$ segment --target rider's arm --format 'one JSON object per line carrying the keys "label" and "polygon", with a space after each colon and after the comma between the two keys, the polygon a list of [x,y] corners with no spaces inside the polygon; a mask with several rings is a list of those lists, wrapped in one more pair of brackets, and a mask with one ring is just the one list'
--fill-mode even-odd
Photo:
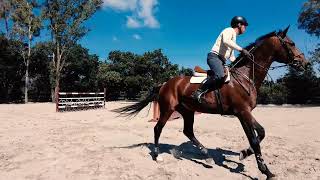
{"label": "rider's arm", "polygon": [[223,43],[229,47],[238,51],[240,51],[243,49],[233,41],[232,41],[231,37],[232,39],[232,29],[227,29],[229,30],[224,31],[222,35],[222,39]]}
{"label": "rider's arm", "polygon": [[233,62],[237,59],[236,58],[234,54],[234,51],[233,51],[229,59],[230,59],[231,62]]}

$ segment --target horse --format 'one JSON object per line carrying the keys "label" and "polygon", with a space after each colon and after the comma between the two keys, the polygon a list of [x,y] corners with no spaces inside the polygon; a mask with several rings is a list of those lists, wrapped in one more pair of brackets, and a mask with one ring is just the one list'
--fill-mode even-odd
{"label": "horse", "polygon": [[304,54],[296,47],[294,42],[287,36],[289,26],[283,30],[274,31],[260,37],[253,43],[245,47],[251,54],[251,57],[240,54],[230,67],[231,79],[229,83],[225,84],[220,88],[221,108],[219,108],[217,96],[213,93],[206,93],[204,97],[206,102],[200,103],[191,98],[191,94],[198,88],[199,84],[190,84],[190,76],[177,76],[170,79],[162,85],[153,89],[146,98],[132,105],[117,109],[114,111],[126,115],[135,115],[139,112],[151,102],[157,99],[160,109],[160,117],[154,128],[154,158],[156,161],[159,153],[159,139],[163,128],[173,112],[176,111],[182,115],[184,122],[184,127],[183,132],[200,151],[204,156],[209,157],[207,148],[195,137],[193,129],[195,111],[204,113],[233,115],[238,118],[246,135],[250,145],[248,149],[241,151],[240,156],[240,161],[253,154],[255,155],[258,168],[269,180],[276,176],[270,171],[262,156],[260,145],[265,136],[265,131],[252,114],[252,110],[257,106],[257,93],[271,66],[272,62],[276,61],[293,67],[300,70],[305,68],[309,63],[305,58]]}

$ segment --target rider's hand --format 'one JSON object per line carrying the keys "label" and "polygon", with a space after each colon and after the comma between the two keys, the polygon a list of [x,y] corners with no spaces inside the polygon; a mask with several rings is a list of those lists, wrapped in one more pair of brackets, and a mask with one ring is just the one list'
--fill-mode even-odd
{"label": "rider's hand", "polygon": [[245,49],[242,49],[241,52],[242,53],[247,57],[251,57],[251,56],[250,52]]}

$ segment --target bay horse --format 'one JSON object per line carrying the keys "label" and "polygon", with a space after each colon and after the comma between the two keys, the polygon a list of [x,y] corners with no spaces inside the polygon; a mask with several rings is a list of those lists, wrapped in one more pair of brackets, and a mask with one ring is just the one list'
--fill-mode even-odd
{"label": "bay horse", "polygon": [[[250,145],[248,149],[241,151],[240,156],[240,160],[244,159],[252,154],[255,154],[258,169],[270,179],[275,176],[268,168],[262,156],[260,146],[260,142],[265,138],[265,130],[258,122],[251,113],[257,104],[257,93],[273,61],[286,64],[298,69],[304,68],[308,63],[305,58],[303,53],[296,47],[294,42],[287,36],[289,26],[283,30],[274,31],[258,38],[255,42],[245,48],[251,53],[252,57],[246,57],[240,54],[230,69],[231,75],[231,79],[229,83],[223,85],[220,90],[223,114],[232,115],[236,116],[240,121]],[[157,99],[160,109],[160,117],[154,128],[154,144],[155,142],[154,157],[156,161],[159,153],[159,138],[163,128],[173,112],[177,111],[182,115],[184,122],[184,127],[183,132],[200,151],[204,156],[209,157],[208,151],[199,141],[194,134],[193,128],[195,111],[206,113],[217,114],[221,113],[220,109],[217,104],[217,99],[213,92],[205,94],[205,98],[206,102],[201,104],[191,98],[191,94],[198,88],[199,84],[190,84],[190,76],[177,76],[169,80],[164,84],[155,89],[143,100],[132,105],[117,109],[114,111],[127,115],[135,115],[151,102]]]}

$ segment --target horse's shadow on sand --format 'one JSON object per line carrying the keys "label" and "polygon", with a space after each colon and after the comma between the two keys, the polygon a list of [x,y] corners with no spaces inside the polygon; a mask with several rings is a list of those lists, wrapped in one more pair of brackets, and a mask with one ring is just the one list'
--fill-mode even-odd
{"label": "horse's shadow on sand", "polygon": [[[183,143],[178,146],[170,144],[159,144],[160,151],[160,155],[164,153],[170,154],[177,159],[181,160],[185,159],[201,165],[206,168],[213,168],[214,164],[224,168],[228,170],[233,173],[238,173],[251,179],[255,180],[258,178],[254,178],[244,173],[244,164],[226,158],[226,156],[230,157],[231,156],[239,156],[239,153],[219,148],[213,149],[208,149],[208,153],[210,157],[214,162],[211,161],[209,162],[207,157],[202,154],[198,148],[194,146],[192,142],[188,141]],[[140,143],[129,146],[121,147],[116,148],[127,148],[131,149],[132,148],[144,146],[150,149],[150,153],[149,153],[153,160],[155,160],[154,151],[154,143]],[[227,165],[232,163],[232,166]]]}

